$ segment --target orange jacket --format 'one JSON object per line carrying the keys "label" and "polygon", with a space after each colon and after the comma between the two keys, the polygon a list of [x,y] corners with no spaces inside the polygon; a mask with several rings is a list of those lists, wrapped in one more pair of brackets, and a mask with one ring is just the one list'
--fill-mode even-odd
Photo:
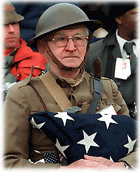
{"label": "orange jacket", "polygon": [[17,51],[14,58],[15,65],[12,68],[10,72],[20,81],[28,77],[31,72],[31,67],[33,64],[34,68],[33,75],[32,77],[38,76],[42,71],[46,69],[45,64],[46,66],[47,59],[43,57],[40,53],[36,52],[35,52],[29,47],[28,47],[26,42],[22,39],[20,39],[20,43],[21,43],[20,47]]}

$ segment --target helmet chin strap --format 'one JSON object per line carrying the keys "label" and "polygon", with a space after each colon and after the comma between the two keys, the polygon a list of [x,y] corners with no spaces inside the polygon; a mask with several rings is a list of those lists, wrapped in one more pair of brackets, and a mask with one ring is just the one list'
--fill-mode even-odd
{"label": "helmet chin strap", "polygon": [[46,51],[45,49],[46,52],[54,63],[60,68],[63,70],[71,71],[73,69],[71,67],[67,67],[62,64],[54,55],[48,45],[46,47]]}
{"label": "helmet chin strap", "polygon": [[67,67],[60,62],[54,55],[50,48],[49,47],[47,43],[46,42],[47,47],[46,45],[46,50],[45,50],[51,59],[57,66],[63,70],[70,71],[73,69],[78,69],[85,64],[87,55],[88,54],[89,44],[91,40],[92,36],[92,32],[90,32],[88,41],[87,48],[84,59],[80,65],[78,65],[80,66],[76,68],[68,67]]}

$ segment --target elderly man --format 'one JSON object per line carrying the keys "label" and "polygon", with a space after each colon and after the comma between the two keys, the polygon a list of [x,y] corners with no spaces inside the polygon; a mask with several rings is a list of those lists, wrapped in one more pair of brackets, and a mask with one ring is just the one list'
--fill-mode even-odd
{"label": "elderly man", "polygon": [[3,66],[4,84],[5,96],[7,93],[7,91],[10,86],[18,81],[20,81],[24,79],[30,74],[31,70],[31,66],[34,65],[34,72],[32,77],[38,76],[46,67],[45,66],[47,59],[44,58],[41,54],[37,52],[33,52],[30,47],[27,47],[26,42],[21,38],[20,37],[20,26],[19,22],[25,19],[24,18],[24,17],[16,13],[14,6],[9,2],[5,2],[4,5],[4,11],[3,9],[4,15],[4,53]]}
{"label": "elderly man", "polygon": [[[59,156],[58,151],[52,141],[36,128],[29,123],[29,116],[34,113],[38,113],[47,110],[50,112],[61,112],[65,111],[65,106],[69,109],[67,103],[71,105],[70,111],[78,108],[78,113],[84,113],[88,112],[90,104],[95,96],[91,91],[92,85],[91,81],[92,75],[86,73],[83,67],[87,53],[89,44],[91,37],[90,33],[99,28],[101,23],[98,21],[90,21],[84,12],[78,7],[72,4],[66,3],[59,3],[49,8],[43,13],[38,22],[36,30],[36,35],[29,43],[29,45],[37,45],[39,51],[49,62],[50,68],[48,72],[42,76],[31,79],[32,74],[27,78],[10,88],[5,104],[5,158],[5,167],[42,168],[58,168],[62,169],[61,163],[59,164],[54,164],[53,159],[50,164],[49,154],[54,156],[59,160]],[[115,111],[120,114],[129,116],[128,109],[122,97],[115,84],[112,80],[106,78],[102,78],[103,86],[103,95],[98,104],[94,106],[96,110],[93,113],[108,107],[111,103]],[[97,169],[114,168],[120,168],[125,169],[125,167],[128,163],[133,168],[136,164],[135,152],[131,152],[128,156],[122,158],[116,163],[102,157],[84,156],[84,159],[80,159],[64,168],[93,168]],[[48,157],[45,161],[41,162],[44,157]],[[96,76],[100,79],[100,71]],[[98,67],[100,67],[100,62],[97,61]],[[59,96],[60,91],[63,95]]]}

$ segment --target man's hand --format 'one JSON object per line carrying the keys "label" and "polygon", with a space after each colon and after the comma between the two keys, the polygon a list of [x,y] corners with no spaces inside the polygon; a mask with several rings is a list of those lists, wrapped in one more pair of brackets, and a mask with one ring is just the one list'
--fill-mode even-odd
{"label": "man's hand", "polygon": [[91,169],[99,170],[103,169],[101,170],[108,169],[125,169],[125,166],[123,162],[113,162],[109,160],[102,157],[97,157],[89,156],[85,155],[84,158],[84,159],[77,160],[77,161],[67,166],[63,166],[59,168],[61,169],[64,168],[66,169],[68,168],[81,169],[85,168],[88,169],[86,168]]}
{"label": "man's hand", "polygon": [[106,166],[107,168],[114,169],[125,169],[125,163],[121,162],[112,162],[112,161],[102,157],[95,157],[86,155],[84,156],[85,160],[90,160],[91,161],[100,163],[102,165]]}

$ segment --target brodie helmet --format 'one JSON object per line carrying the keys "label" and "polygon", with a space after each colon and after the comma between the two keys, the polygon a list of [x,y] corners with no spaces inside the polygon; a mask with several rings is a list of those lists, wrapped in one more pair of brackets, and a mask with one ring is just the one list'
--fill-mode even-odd
{"label": "brodie helmet", "polygon": [[90,31],[93,31],[97,29],[101,26],[101,22],[96,20],[89,20],[89,19],[85,13],[78,7],[75,5],[68,3],[58,3],[48,8],[41,16],[37,24],[36,31],[36,35],[33,39],[28,42],[28,45],[33,45],[39,37],[43,35],[61,28],[67,26],[75,24],[80,24],[84,23]]}
{"label": "brodie helmet", "polygon": [[[58,3],[48,8],[41,16],[37,24],[36,31],[36,36],[28,42],[28,45],[31,46],[36,47],[37,41],[38,40],[44,35],[62,28],[65,27],[76,24],[83,24],[89,29],[90,33],[88,42],[87,49],[84,60],[83,61],[80,66],[84,65],[87,54],[89,47],[89,43],[91,39],[92,35],[91,32],[92,32],[100,27],[102,23],[100,21],[94,20],[89,20],[89,19],[85,13],[78,7],[75,5],[68,3]],[[47,48],[47,52],[51,58],[53,62],[59,66],[60,67],[69,69],[66,67],[60,62],[57,59],[53,54],[48,45]]]}
{"label": "brodie helmet", "polygon": [[10,2],[5,2],[3,6],[4,18],[4,23],[5,25],[10,23],[19,22],[25,19],[24,18],[23,16],[16,13],[15,8]]}

